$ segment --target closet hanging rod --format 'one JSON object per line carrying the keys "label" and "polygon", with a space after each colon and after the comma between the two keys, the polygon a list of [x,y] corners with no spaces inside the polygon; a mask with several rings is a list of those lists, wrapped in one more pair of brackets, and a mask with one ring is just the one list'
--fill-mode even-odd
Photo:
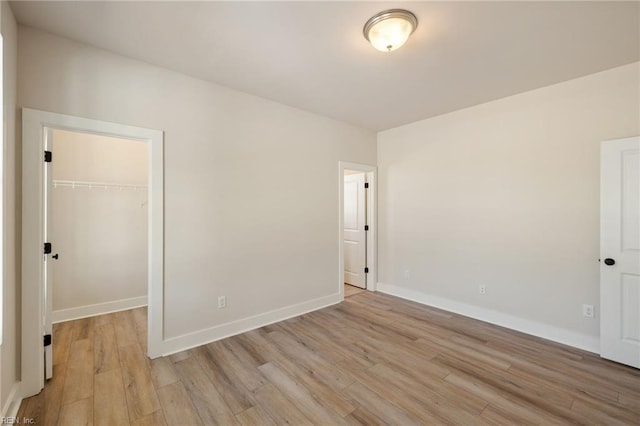
{"label": "closet hanging rod", "polygon": [[81,181],[65,180],[53,180],[53,184],[54,188],[59,187],[84,188],[93,189],[105,189],[134,190],[139,191],[147,190],[147,185],[122,184],[118,183],[108,182]]}

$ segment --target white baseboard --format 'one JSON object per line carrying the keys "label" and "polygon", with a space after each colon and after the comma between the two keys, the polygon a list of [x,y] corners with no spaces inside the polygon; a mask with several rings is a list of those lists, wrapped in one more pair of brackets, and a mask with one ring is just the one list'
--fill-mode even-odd
{"label": "white baseboard", "polygon": [[16,417],[22,401],[19,390],[20,390],[20,382],[15,382],[12,386],[0,414],[0,418],[14,418]]}
{"label": "white baseboard", "polygon": [[147,305],[147,296],[141,296],[132,298],[119,300],[84,306],[54,311],[52,313],[52,322],[55,323],[83,318],[110,313],[139,307]]}
{"label": "white baseboard", "polygon": [[336,304],[341,302],[340,292],[332,295],[319,298],[293,305],[271,311],[243,319],[230,322],[191,333],[163,340],[160,350],[163,356],[168,355],[186,350],[258,328],[294,317],[332,305]]}
{"label": "white baseboard", "polygon": [[598,338],[557,327],[472,305],[393,285],[379,282],[377,286],[378,291],[465,316],[514,330],[591,352],[599,354],[600,350],[600,343]]}

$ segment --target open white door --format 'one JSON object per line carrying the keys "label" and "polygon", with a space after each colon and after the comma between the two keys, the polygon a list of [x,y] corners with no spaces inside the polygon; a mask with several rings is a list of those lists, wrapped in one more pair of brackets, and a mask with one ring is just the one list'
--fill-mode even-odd
{"label": "open white door", "polygon": [[640,137],[636,137],[603,142],[601,148],[601,261],[600,269],[601,309],[600,337],[602,357],[638,368],[640,368]]}
{"label": "open white door", "polygon": [[53,282],[52,277],[52,264],[53,257],[50,226],[52,190],[52,133],[50,129],[47,129],[44,141],[45,151],[44,172],[44,181],[43,185],[44,191],[44,227],[43,231],[45,244],[44,256],[43,257],[44,264],[43,268],[44,272],[44,306],[43,313],[45,375],[45,379],[51,379],[53,375],[53,354],[52,321],[52,286]]}
{"label": "open white door", "polygon": [[365,228],[366,222],[366,206],[365,173],[358,173],[344,176],[344,239],[343,243],[344,247],[343,251],[344,255],[344,282],[362,288],[366,288],[366,276],[365,272],[366,264],[366,247],[367,245]]}

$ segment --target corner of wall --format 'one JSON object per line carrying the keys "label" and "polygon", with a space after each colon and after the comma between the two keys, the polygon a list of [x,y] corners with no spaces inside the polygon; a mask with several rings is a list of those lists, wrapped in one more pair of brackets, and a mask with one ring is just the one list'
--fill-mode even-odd
{"label": "corner of wall", "polygon": [[14,418],[16,417],[22,401],[20,394],[20,384],[21,383],[17,382],[13,384],[6,400],[2,406],[0,414],[0,418]]}
{"label": "corner of wall", "polygon": [[179,352],[239,334],[271,324],[282,321],[333,305],[341,302],[340,292],[332,295],[322,297],[256,315],[246,318],[226,323],[220,325],[164,340],[159,350],[160,354],[164,356]]}
{"label": "corner of wall", "polygon": [[489,323],[534,336],[598,354],[600,353],[600,344],[598,338],[558,327],[549,325],[484,308],[406,288],[386,283],[378,283],[377,288],[380,292],[416,302]]}

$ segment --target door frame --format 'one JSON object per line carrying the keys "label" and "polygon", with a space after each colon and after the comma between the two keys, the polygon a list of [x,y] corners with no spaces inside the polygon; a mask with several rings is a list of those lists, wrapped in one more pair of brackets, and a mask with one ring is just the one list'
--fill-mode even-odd
{"label": "door frame", "polygon": [[366,222],[369,226],[367,233],[366,245],[367,253],[366,257],[369,270],[366,279],[366,290],[372,291],[376,291],[377,279],[377,166],[341,161],[339,161],[339,204],[338,208],[339,218],[339,276],[338,280],[340,300],[344,300],[344,189],[344,172],[346,169],[364,172],[366,176],[366,180],[369,185],[367,194],[366,215]]}
{"label": "door frame", "polygon": [[44,322],[44,269],[43,265],[45,180],[43,156],[48,129],[58,129],[135,140],[148,143],[147,157],[148,165],[148,329],[147,355],[152,358],[159,356],[163,338],[163,304],[164,216],[163,184],[164,180],[163,135],[162,131],[107,122],[31,109],[22,108],[22,288],[22,316],[21,393],[24,398],[38,393],[44,388],[44,353],[43,348]]}

